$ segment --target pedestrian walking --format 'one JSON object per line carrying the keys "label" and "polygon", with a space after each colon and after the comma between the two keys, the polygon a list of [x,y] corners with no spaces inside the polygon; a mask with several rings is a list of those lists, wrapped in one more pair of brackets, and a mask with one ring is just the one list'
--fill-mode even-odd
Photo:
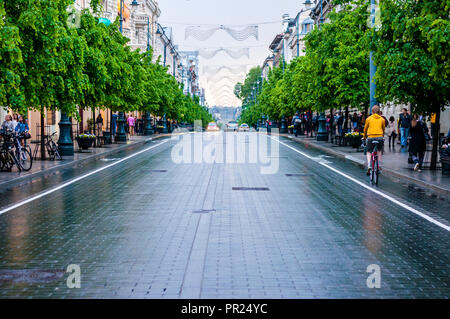
{"label": "pedestrian walking", "polygon": [[294,131],[295,137],[297,137],[301,128],[301,119],[298,113],[299,112],[296,112],[292,120],[292,122],[294,126]]}
{"label": "pedestrian walking", "polygon": [[115,138],[117,127],[117,123],[118,115],[114,113],[113,113],[111,117],[111,128],[112,136],[114,136]]}
{"label": "pedestrian walking", "polygon": [[103,129],[102,131],[103,123],[103,119],[101,114],[102,113],[98,114],[96,121],[98,136],[103,136]]}
{"label": "pedestrian walking", "polygon": [[411,127],[410,132],[411,138],[409,146],[409,152],[415,165],[414,166],[414,170],[420,172],[422,169],[423,162],[426,149],[426,142],[428,134],[428,129],[426,125],[422,122],[417,114],[415,114],[411,121]]}
{"label": "pedestrian walking", "polygon": [[358,115],[355,111],[351,118],[352,126],[354,132],[358,131],[358,126],[359,120]]}
{"label": "pedestrian walking", "polygon": [[396,130],[397,132],[397,124],[393,115],[389,118],[388,129],[389,147],[390,149],[392,143],[392,147],[395,148],[395,142],[397,135]]}
{"label": "pedestrian walking", "polygon": [[135,119],[131,113],[130,115],[127,119],[127,123],[129,128],[129,132],[130,136],[134,136],[134,129],[136,120]]}
{"label": "pedestrian walking", "polygon": [[401,113],[399,117],[399,133],[401,137],[401,143],[402,149],[406,149],[408,141],[409,132],[411,127],[411,121],[412,119],[408,112],[406,108],[403,108]]}
{"label": "pedestrian walking", "polygon": [[338,134],[339,136],[343,136],[343,130],[344,118],[341,111],[340,113],[339,111],[339,115],[337,120]]}

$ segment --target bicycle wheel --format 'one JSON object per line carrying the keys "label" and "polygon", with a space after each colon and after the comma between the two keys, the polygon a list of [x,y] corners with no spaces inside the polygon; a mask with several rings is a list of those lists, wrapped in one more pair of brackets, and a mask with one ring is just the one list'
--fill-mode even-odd
{"label": "bicycle wheel", "polygon": [[374,171],[374,176],[375,180],[374,181],[375,185],[378,185],[379,173],[379,168],[378,157],[376,157],[375,162],[374,169],[375,173]]}
{"label": "bicycle wheel", "polygon": [[28,149],[20,149],[22,150],[15,155],[17,155],[17,159],[20,165],[22,170],[27,171],[28,171],[31,169],[32,165],[32,158],[31,154]]}
{"label": "bicycle wheel", "polygon": [[371,164],[370,181],[372,185],[375,184],[376,165],[376,164],[378,160],[376,154],[372,159]]}
{"label": "bicycle wheel", "polygon": [[22,168],[17,158],[14,153],[15,152],[11,150],[9,153],[9,161],[10,169],[12,169],[12,166],[16,165],[20,173],[22,170]]}

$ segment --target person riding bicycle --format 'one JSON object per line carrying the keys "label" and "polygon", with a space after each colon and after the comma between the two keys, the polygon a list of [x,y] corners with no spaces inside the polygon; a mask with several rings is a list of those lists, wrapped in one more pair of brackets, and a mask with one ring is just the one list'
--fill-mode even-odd
{"label": "person riding bicycle", "polygon": [[374,105],[372,109],[372,115],[366,119],[364,129],[364,138],[367,143],[367,157],[368,167],[367,174],[369,177],[371,170],[371,156],[374,149],[373,141],[378,141],[378,155],[379,171],[381,171],[381,166],[382,152],[384,144],[385,125],[386,125],[385,119],[379,115],[380,111],[380,107],[378,105]]}

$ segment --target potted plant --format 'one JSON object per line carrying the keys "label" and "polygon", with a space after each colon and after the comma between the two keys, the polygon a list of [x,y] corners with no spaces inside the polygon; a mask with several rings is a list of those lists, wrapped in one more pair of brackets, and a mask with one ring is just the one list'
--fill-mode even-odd
{"label": "potted plant", "polygon": [[81,134],[76,137],[76,138],[79,148],[83,149],[81,150],[86,150],[90,148],[92,145],[96,137],[95,135],[91,134]]}
{"label": "potted plant", "polygon": [[361,139],[363,136],[364,135],[359,132],[350,132],[352,133],[347,133],[346,132],[345,137],[349,143],[353,148],[358,148],[361,142]]}

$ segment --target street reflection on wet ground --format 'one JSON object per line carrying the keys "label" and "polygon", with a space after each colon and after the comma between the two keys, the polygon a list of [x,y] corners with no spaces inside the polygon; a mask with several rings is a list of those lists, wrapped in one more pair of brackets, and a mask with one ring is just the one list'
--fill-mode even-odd
{"label": "street reflection on wet ground", "polygon": [[[279,169],[275,174],[261,174],[258,164],[201,163],[175,164],[171,158],[173,142],[169,142],[69,185],[50,194],[0,215],[0,297],[69,298],[395,298],[449,298],[449,232],[444,229],[280,144]],[[435,194],[416,185],[381,176],[379,190],[449,226],[450,201],[448,197]],[[86,166],[65,170],[51,177],[1,190],[0,206],[4,207],[112,162],[98,161]],[[327,157],[329,165],[367,184],[363,169],[343,160]],[[81,288],[67,288],[68,273],[60,278],[53,274],[71,264],[79,264],[81,272]],[[373,264],[379,265],[381,270],[381,289],[367,288],[367,267]],[[323,155],[281,137],[282,142],[315,158]],[[125,152],[113,157],[122,158],[130,154]]]}

